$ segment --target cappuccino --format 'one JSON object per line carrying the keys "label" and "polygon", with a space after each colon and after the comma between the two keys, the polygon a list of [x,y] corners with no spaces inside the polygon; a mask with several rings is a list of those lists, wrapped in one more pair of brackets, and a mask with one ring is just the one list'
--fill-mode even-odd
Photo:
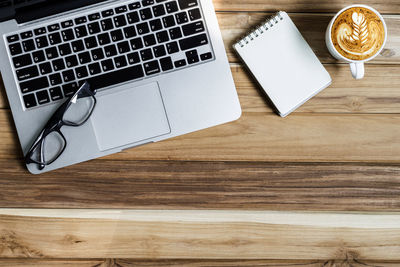
{"label": "cappuccino", "polygon": [[331,32],[331,38],[334,48],[344,57],[351,60],[365,60],[373,56],[378,53],[384,44],[386,35],[384,24],[378,15],[370,9],[363,7],[352,7],[339,14],[333,24]]}

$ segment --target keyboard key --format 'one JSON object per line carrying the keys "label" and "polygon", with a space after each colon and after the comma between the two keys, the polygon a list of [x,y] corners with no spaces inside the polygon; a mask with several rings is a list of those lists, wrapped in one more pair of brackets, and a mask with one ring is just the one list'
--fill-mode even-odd
{"label": "keyboard key", "polygon": [[57,58],[59,56],[58,53],[57,49],[54,47],[49,47],[51,48],[47,48],[45,51],[47,58],[48,59],[50,60],[53,59]]}
{"label": "keyboard key", "polygon": [[154,4],[154,0],[143,0],[142,2],[142,6],[145,7],[146,6],[153,5]]}
{"label": "keyboard key", "polygon": [[23,97],[26,109],[27,108],[31,108],[37,106],[37,104],[36,99],[34,94],[28,94],[30,95],[26,95]]}
{"label": "keyboard key", "polygon": [[140,57],[138,52],[135,52],[131,53],[127,55],[128,59],[128,63],[131,65],[135,64],[140,62]]}
{"label": "keyboard key", "polygon": [[75,24],[79,25],[80,24],[86,23],[87,22],[87,18],[85,17],[80,17],[75,19]]}
{"label": "keyboard key", "polygon": [[31,31],[26,31],[28,32],[24,32],[20,34],[22,40],[23,39],[27,39],[33,37],[33,32]]}
{"label": "keyboard key", "polygon": [[190,50],[185,53],[187,58],[187,62],[190,64],[198,63],[200,61],[197,50]]}
{"label": "keyboard key", "polygon": [[166,53],[167,53],[165,48],[164,45],[159,45],[161,46],[157,46],[153,48],[153,50],[155,57],[158,57],[156,58],[161,57],[166,55]]}
{"label": "keyboard key", "polygon": [[101,30],[100,31],[100,26],[98,22],[93,22],[95,23],[91,23],[87,25],[89,33],[92,34],[96,34],[100,32]]}
{"label": "keyboard key", "polygon": [[13,36],[8,36],[7,39],[8,42],[11,43],[18,41],[19,41],[19,36],[17,35],[11,35]]}
{"label": "keyboard key", "polygon": [[20,43],[17,43],[9,45],[9,47],[11,55],[17,55],[22,53],[22,48]]}
{"label": "keyboard key", "polygon": [[111,18],[107,19],[101,21],[101,26],[104,32],[105,31],[112,30],[114,27],[113,23]]}
{"label": "keyboard key", "polygon": [[161,31],[163,32],[158,32],[156,35],[156,36],[158,43],[162,43],[166,42],[170,40],[169,37],[168,32],[166,31]]}
{"label": "keyboard key", "polygon": [[56,74],[51,74],[49,77],[50,83],[52,86],[61,84],[62,83],[62,79],[60,74],[58,73],[54,73]]}
{"label": "keyboard key", "polygon": [[146,75],[151,75],[156,74],[160,72],[161,72],[160,66],[157,60],[153,61],[151,61],[144,64],[144,67]]}
{"label": "keyboard key", "polygon": [[23,54],[25,55],[18,56],[13,58],[13,61],[15,68],[18,68],[31,65],[32,64],[32,60],[30,54]]}
{"label": "keyboard key", "polygon": [[147,22],[143,22],[145,23],[138,24],[136,27],[137,27],[137,32],[142,35],[142,34],[146,34],[150,32],[150,30]]}
{"label": "keyboard key", "polygon": [[91,51],[92,58],[94,61],[98,61],[99,60],[104,59],[105,56],[102,48],[97,48],[99,49],[95,49]]}
{"label": "keyboard key", "polygon": [[61,34],[64,41],[71,41],[75,39],[74,34],[72,29],[69,29],[62,31]]}
{"label": "keyboard key", "polygon": [[72,55],[70,56],[65,58],[66,65],[68,68],[77,66],[78,64],[78,60],[76,55]]}
{"label": "keyboard key", "polygon": [[128,20],[129,24],[131,24],[136,23],[140,21],[139,15],[137,11],[133,11],[135,12],[132,12],[128,14],[127,15]]}
{"label": "keyboard key", "polygon": [[183,10],[189,8],[197,6],[198,4],[197,0],[178,0],[180,8],[181,9]]}
{"label": "keyboard key", "polygon": [[75,76],[73,71],[72,70],[68,70],[63,72],[62,71],[62,75],[64,82],[69,82],[75,80]]}
{"label": "keyboard key", "polygon": [[157,19],[153,20],[149,22],[150,26],[150,28],[154,33],[154,31],[158,31],[162,29],[163,28],[162,23],[160,19]]}
{"label": "keyboard key", "polygon": [[35,79],[20,83],[20,86],[22,93],[26,93],[35,91],[49,87],[49,83],[47,77],[40,77]]}
{"label": "keyboard key", "polygon": [[22,42],[22,46],[25,52],[29,52],[35,50],[35,45],[33,40],[31,39],[29,40],[27,40]]}
{"label": "keyboard key", "polygon": [[36,45],[37,48],[39,49],[47,47],[49,44],[49,43],[46,36],[40,36],[35,39]]}
{"label": "keyboard key", "polygon": [[201,13],[199,8],[196,8],[188,11],[190,20],[193,21],[201,18]]}
{"label": "keyboard key", "polygon": [[61,37],[59,32],[56,32],[51,34],[47,37],[49,37],[49,41],[51,45],[55,45],[61,43],[62,41]]}
{"label": "keyboard key", "polygon": [[88,76],[89,76],[88,70],[87,70],[86,66],[81,66],[83,67],[79,67],[75,69],[76,76],[78,79],[82,79],[87,77]]}
{"label": "keyboard key", "polygon": [[168,53],[171,54],[179,52],[179,48],[177,42],[173,42],[169,43],[166,45]]}
{"label": "keyboard key", "polygon": [[121,68],[127,66],[127,64],[126,57],[124,56],[120,56],[115,58],[114,59],[115,67],[117,68]]}
{"label": "keyboard key", "polygon": [[65,64],[63,59],[59,59],[52,61],[53,69],[55,71],[60,71],[65,69]]}
{"label": "keyboard key", "polygon": [[104,18],[114,15],[114,11],[111,9],[107,10],[106,10],[102,12],[102,17]]}
{"label": "keyboard key", "polygon": [[126,19],[124,15],[122,15],[114,17],[114,23],[116,27],[122,27],[126,25],[127,25],[127,23]]}
{"label": "keyboard key", "polygon": [[98,45],[96,38],[97,37],[91,36],[93,37],[89,37],[84,39],[85,45],[87,49],[91,49],[97,47]]}
{"label": "keyboard key", "polygon": [[85,64],[91,62],[91,57],[89,52],[85,52],[78,54],[78,56],[80,64]]}
{"label": "keyboard key", "polygon": [[212,53],[210,52],[206,53],[205,53],[200,56],[201,60],[204,61],[208,60],[212,58]]}
{"label": "keyboard key", "polygon": [[169,2],[165,4],[167,12],[169,13],[173,13],[178,11],[178,6],[176,2],[177,1],[173,1]]}
{"label": "keyboard key", "polygon": [[78,84],[76,82],[72,82],[72,83],[67,84],[62,87],[65,97],[68,97],[74,95],[75,93],[79,88],[78,89]]}
{"label": "keyboard key", "polygon": [[54,87],[49,90],[52,101],[56,101],[61,99],[63,98],[61,90],[61,87]]}
{"label": "keyboard key", "polygon": [[39,74],[37,66],[31,66],[26,68],[20,69],[16,71],[17,77],[19,81],[23,81],[29,79],[39,76]]}
{"label": "keyboard key", "polygon": [[101,68],[99,63],[94,63],[92,64],[91,64],[88,66],[89,72],[91,75],[95,75],[101,73]]}
{"label": "keyboard key", "polygon": [[72,52],[71,47],[69,43],[64,44],[60,45],[58,47],[59,52],[61,56],[66,56],[71,54]]}
{"label": "keyboard key", "polygon": [[143,61],[145,61],[153,59],[153,57],[152,50],[150,49],[146,49],[141,51],[140,50],[140,54]]}
{"label": "keyboard key", "polygon": [[175,67],[178,68],[186,66],[186,61],[184,58],[183,60],[179,60],[174,62]]}
{"label": "keyboard key", "polygon": [[82,40],[78,40],[76,41],[75,41],[71,43],[73,51],[76,53],[77,52],[83,51],[85,48],[84,49],[84,44]]}
{"label": "keyboard key", "polygon": [[141,7],[141,4],[138,2],[134,3],[128,5],[129,10],[133,10],[137,9]]}
{"label": "keyboard key", "polygon": [[176,13],[175,17],[178,24],[182,24],[188,22],[188,20],[189,20],[186,12],[182,12],[177,14]]}
{"label": "keyboard key", "polygon": [[117,42],[122,40],[124,39],[122,30],[120,29],[110,32],[111,38],[113,42]]}
{"label": "keyboard key", "polygon": [[82,25],[75,28],[75,34],[77,38],[82,38],[87,36],[88,34],[88,33],[87,29],[85,25]]}
{"label": "keyboard key", "polygon": [[156,40],[154,34],[150,34],[143,37],[143,39],[144,43],[146,47],[155,45],[156,44]]}
{"label": "keyboard key", "polygon": [[[111,59],[107,59],[109,60],[105,60],[101,62],[102,68],[104,72],[110,71],[114,69],[114,67],[113,60]],[[93,87],[96,88],[98,87]]]}
{"label": "keyboard key", "polygon": [[108,46],[107,45],[104,49],[106,57],[112,57],[116,55],[117,55],[117,50],[114,44]]}
{"label": "keyboard key", "polygon": [[186,50],[193,49],[193,48],[207,44],[208,44],[208,39],[206,34],[201,34],[192,37],[180,40],[179,43],[182,50]]}
{"label": "keyboard key", "polygon": [[52,68],[50,63],[48,62],[46,62],[39,65],[40,74],[43,75],[48,74],[52,72]]}
{"label": "keyboard key", "polygon": [[165,15],[166,13],[165,9],[163,4],[159,4],[161,5],[157,5],[153,7],[153,13],[155,17],[157,17]]}
{"label": "keyboard key", "polygon": [[37,36],[40,35],[45,34],[47,31],[45,27],[42,27],[34,30],[34,34]]}
{"label": "keyboard key", "polygon": [[140,10],[140,16],[142,20],[147,20],[152,18],[152,16],[153,18],[152,13],[150,8],[148,8]]}
{"label": "keyboard key", "polygon": [[122,6],[115,8],[115,12],[118,14],[120,14],[128,11],[128,10],[127,6]]}
{"label": "keyboard key", "polygon": [[102,88],[121,83],[138,79],[144,77],[144,74],[143,69],[141,65],[136,65],[134,66],[112,72],[103,74],[98,76],[89,78],[88,81],[93,88],[101,89]]}
{"label": "keyboard key", "polygon": [[130,42],[132,50],[135,50],[143,48],[144,46],[141,38],[134,38],[136,39],[132,39]]}
{"label": "keyboard key", "polygon": [[36,93],[37,100],[40,106],[41,105],[42,105],[50,102],[50,98],[48,93],[47,90],[43,90],[41,91]]}
{"label": "keyboard key", "polygon": [[64,28],[62,29],[72,27],[74,25],[72,20],[67,20],[69,21],[65,21],[61,23],[61,27]]}
{"label": "keyboard key", "polygon": [[118,43],[117,45],[119,53],[121,54],[125,53],[130,52],[130,46],[128,41],[123,41],[125,42]]}
{"label": "keyboard key", "polygon": [[176,25],[175,21],[174,16],[171,15],[163,18],[164,27],[167,28],[172,27]]}
{"label": "keyboard key", "polygon": [[54,24],[52,25],[51,25],[47,27],[49,32],[51,32],[55,31],[60,30],[60,25],[58,24]]}
{"label": "keyboard key", "polygon": [[206,29],[205,28],[204,25],[202,21],[198,21],[198,22],[191,23],[183,26],[182,29],[185,36],[187,36],[202,32]]}
{"label": "keyboard key", "polygon": [[36,51],[32,53],[33,59],[34,62],[37,63],[45,61],[46,59],[44,52],[41,50],[37,51]]}
{"label": "keyboard key", "polygon": [[97,36],[98,43],[102,46],[106,45],[107,44],[111,43],[111,41],[110,37],[108,33],[104,33]]}
{"label": "keyboard key", "polygon": [[93,21],[97,20],[101,18],[100,13],[96,13],[88,15],[89,21]]}
{"label": "keyboard key", "polygon": [[170,29],[169,32],[171,40],[173,40],[178,39],[182,37],[182,32],[180,28],[181,27],[175,27],[177,28]]}
{"label": "keyboard key", "polygon": [[160,61],[161,67],[163,71],[167,71],[173,69],[173,65],[171,57],[167,57],[160,59]]}
{"label": "keyboard key", "polygon": [[125,27],[123,31],[124,31],[125,38],[129,39],[136,36],[137,35],[136,30],[134,26],[127,26],[129,27]]}

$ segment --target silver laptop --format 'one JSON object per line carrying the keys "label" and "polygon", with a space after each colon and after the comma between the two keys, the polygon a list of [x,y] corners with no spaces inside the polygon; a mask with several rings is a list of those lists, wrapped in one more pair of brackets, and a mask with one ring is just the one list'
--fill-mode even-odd
{"label": "silver laptop", "polygon": [[68,143],[64,152],[55,162],[41,170],[34,164],[27,165],[30,172],[36,174],[52,170],[114,153],[137,146],[162,140],[235,120],[241,116],[241,110],[214,9],[211,0],[146,0],[142,1],[54,0],[30,0],[26,1],[2,1],[0,8],[0,32],[2,36],[0,44],[0,68],[23,152],[27,153],[35,139],[52,115],[67,98],[75,93],[81,81],[88,81],[92,88],[97,89],[97,105],[89,121],[80,127],[63,127],[62,131]]}

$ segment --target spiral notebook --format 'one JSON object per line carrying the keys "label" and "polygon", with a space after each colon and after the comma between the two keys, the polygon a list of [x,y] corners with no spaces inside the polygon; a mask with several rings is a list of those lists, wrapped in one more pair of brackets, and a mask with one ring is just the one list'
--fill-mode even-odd
{"label": "spiral notebook", "polygon": [[285,117],[315,95],[330,85],[332,80],[329,74],[316,56],[286,12],[280,11],[235,44],[234,48],[275,106],[279,114],[283,117]]}

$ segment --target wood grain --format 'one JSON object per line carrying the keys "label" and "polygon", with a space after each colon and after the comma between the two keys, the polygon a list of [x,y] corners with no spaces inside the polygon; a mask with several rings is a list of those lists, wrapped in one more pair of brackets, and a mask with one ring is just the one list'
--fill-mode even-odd
{"label": "wood grain", "polygon": [[[230,62],[239,62],[238,58],[233,50],[232,45],[240,38],[245,35],[248,31],[261,23],[272,14],[270,13],[223,12],[218,14],[218,18]],[[300,14],[294,13],[289,15],[292,19],[319,58],[324,63],[340,63],[330,55],[325,43],[325,32],[328,25],[334,14]],[[400,64],[400,16],[389,15],[385,15],[385,19],[388,29],[388,40],[385,48],[379,56],[373,60],[368,62],[368,64]]]}
{"label": "wood grain", "polygon": [[[89,218],[41,217],[0,215],[0,255],[4,258],[83,258],[178,259],[194,259],[198,258],[213,259],[276,259],[285,258],[289,260],[326,260],[341,259],[372,260],[380,259],[391,260],[400,260],[400,215],[370,215],[350,214],[346,215],[334,214],[330,215],[302,214],[289,215],[290,219],[279,214],[269,215],[263,211],[258,214],[234,212],[227,212],[220,214],[210,211],[201,212],[201,218],[193,217],[199,212],[178,212],[152,211],[146,216],[140,211],[125,211],[131,214],[128,219],[120,216],[121,212],[104,211],[117,219],[102,219],[102,211],[92,211]],[[60,214],[61,211],[53,210],[53,214]]]}
{"label": "wood grain", "polygon": [[[331,12],[335,13],[352,3],[345,0],[328,1],[326,0],[322,1],[314,0],[299,1],[295,0],[274,0],[270,1],[258,0],[213,0],[216,10],[221,11],[275,11],[284,10],[288,12],[324,12],[322,13]],[[380,0],[376,1],[372,0],[363,0],[356,3],[370,5],[382,13],[395,14],[400,14],[400,3],[396,0]]]}

